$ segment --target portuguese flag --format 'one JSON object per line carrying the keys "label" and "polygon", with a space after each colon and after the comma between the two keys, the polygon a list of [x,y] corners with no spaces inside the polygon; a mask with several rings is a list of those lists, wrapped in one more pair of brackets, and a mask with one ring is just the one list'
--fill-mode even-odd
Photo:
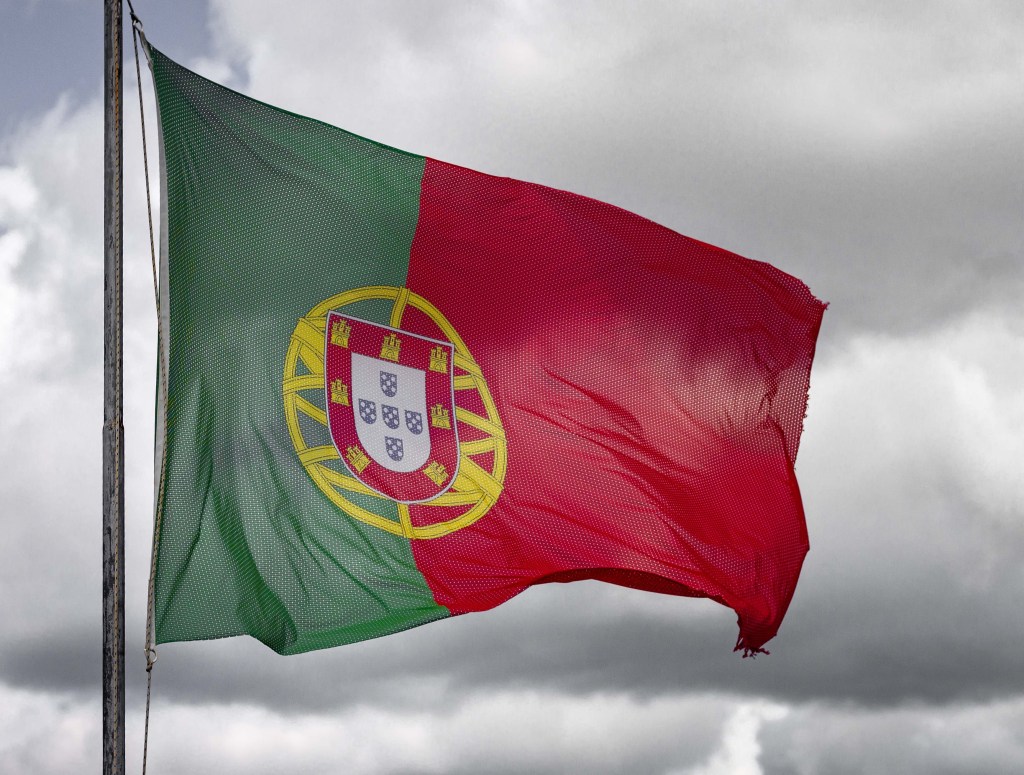
{"label": "portuguese flag", "polygon": [[740,649],[755,651],[776,634],[794,591],[808,542],[794,469],[815,345],[824,307],[802,282],[774,268],[691,239],[614,206],[543,186],[488,175],[401,151],[247,98],[181,67],[147,44],[156,86],[162,142],[161,352],[157,422],[158,477],[154,628],[157,643],[250,634],[281,654],[292,654],[385,635],[450,616],[493,608],[534,584],[592,579],[674,595],[711,598],[738,613]]}

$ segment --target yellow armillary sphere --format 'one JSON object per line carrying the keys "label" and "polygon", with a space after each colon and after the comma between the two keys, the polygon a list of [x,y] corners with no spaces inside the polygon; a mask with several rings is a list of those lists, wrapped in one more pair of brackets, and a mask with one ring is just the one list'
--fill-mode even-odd
{"label": "yellow armillary sphere", "polygon": [[[476,522],[494,505],[502,491],[508,463],[506,436],[492,397],[480,369],[463,341],[448,321],[429,301],[403,287],[369,286],[346,291],[326,299],[297,321],[285,359],[283,379],[284,408],[290,436],[302,466],[326,497],[349,517],[410,539],[428,539],[444,535]],[[353,476],[332,440],[328,427],[325,384],[325,347],[327,316],[332,310],[346,315],[346,308],[372,300],[392,304],[388,325],[397,330],[415,314],[430,320],[432,335],[454,346],[454,380],[456,423],[468,432],[460,435],[458,472],[451,488],[431,501],[410,506],[380,494]]]}

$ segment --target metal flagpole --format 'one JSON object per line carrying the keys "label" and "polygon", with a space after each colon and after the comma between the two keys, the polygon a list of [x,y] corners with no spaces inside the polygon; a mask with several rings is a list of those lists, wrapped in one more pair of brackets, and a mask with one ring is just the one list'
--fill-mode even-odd
{"label": "metal flagpole", "polygon": [[104,40],[104,357],[103,494],[102,586],[103,604],[103,774],[124,775],[125,750],[124,633],[124,495],[122,365],[122,127],[121,119],[122,29],[121,0],[105,0]]}

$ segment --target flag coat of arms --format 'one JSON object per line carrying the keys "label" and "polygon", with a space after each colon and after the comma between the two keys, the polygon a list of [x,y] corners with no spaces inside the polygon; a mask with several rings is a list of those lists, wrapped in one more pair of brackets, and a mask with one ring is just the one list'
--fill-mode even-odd
{"label": "flag coat of arms", "polygon": [[325,404],[328,408],[328,425],[335,448],[353,476],[376,492],[401,504],[432,501],[450,488],[458,471],[459,451],[452,374],[452,345],[332,312],[327,315],[325,329]]}
{"label": "flag coat of arms", "polygon": [[809,543],[794,468],[806,405],[812,358],[824,308],[801,281],[770,266],[694,240],[611,205],[543,186],[495,177],[398,150],[251,99],[184,69],[147,43],[159,110],[163,203],[160,280],[161,344],[156,450],[158,467],[154,629],[157,643],[250,634],[280,653],[297,653],[385,635],[446,617],[495,607],[534,584],[592,579],[682,596],[711,598],[738,613],[739,648],[755,652],[776,634],[791,599]]}

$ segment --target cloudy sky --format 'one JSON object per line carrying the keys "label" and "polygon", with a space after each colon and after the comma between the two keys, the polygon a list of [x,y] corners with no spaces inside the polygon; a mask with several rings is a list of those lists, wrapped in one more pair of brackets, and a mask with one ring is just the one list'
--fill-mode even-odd
{"label": "cloudy sky", "polygon": [[[798,467],[812,545],[793,604],[769,656],[746,661],[733,654],[735,616],[716,603],[642,593],[590,582],[535,588],[495,610],[348,647],[285,658],[246,638],[162,646],[156,672],[149,762],[153,773],[649,773],[683,775],[855,773],[1019,773],[1024,762],[1024,418],[1024,7],[1018,2],[719,2],[337,2],[333,0],[135,0],[151,40],[172,58],[251,95],[389,144],[488,172],[536,181],[615,203],[691,236],[775,265],[804,279],[831,306],[822,329]],[[102,19],[99,4],[85,0],[0,0],[0,457],[0,773],[97,772],[100,758],[100,512],[102,224]],[[126,59],[126,346],[128,665],[128,753],[131,772],[140,762],[145,674],[141,650],[150,536],[155,327],[133,65]]]}

